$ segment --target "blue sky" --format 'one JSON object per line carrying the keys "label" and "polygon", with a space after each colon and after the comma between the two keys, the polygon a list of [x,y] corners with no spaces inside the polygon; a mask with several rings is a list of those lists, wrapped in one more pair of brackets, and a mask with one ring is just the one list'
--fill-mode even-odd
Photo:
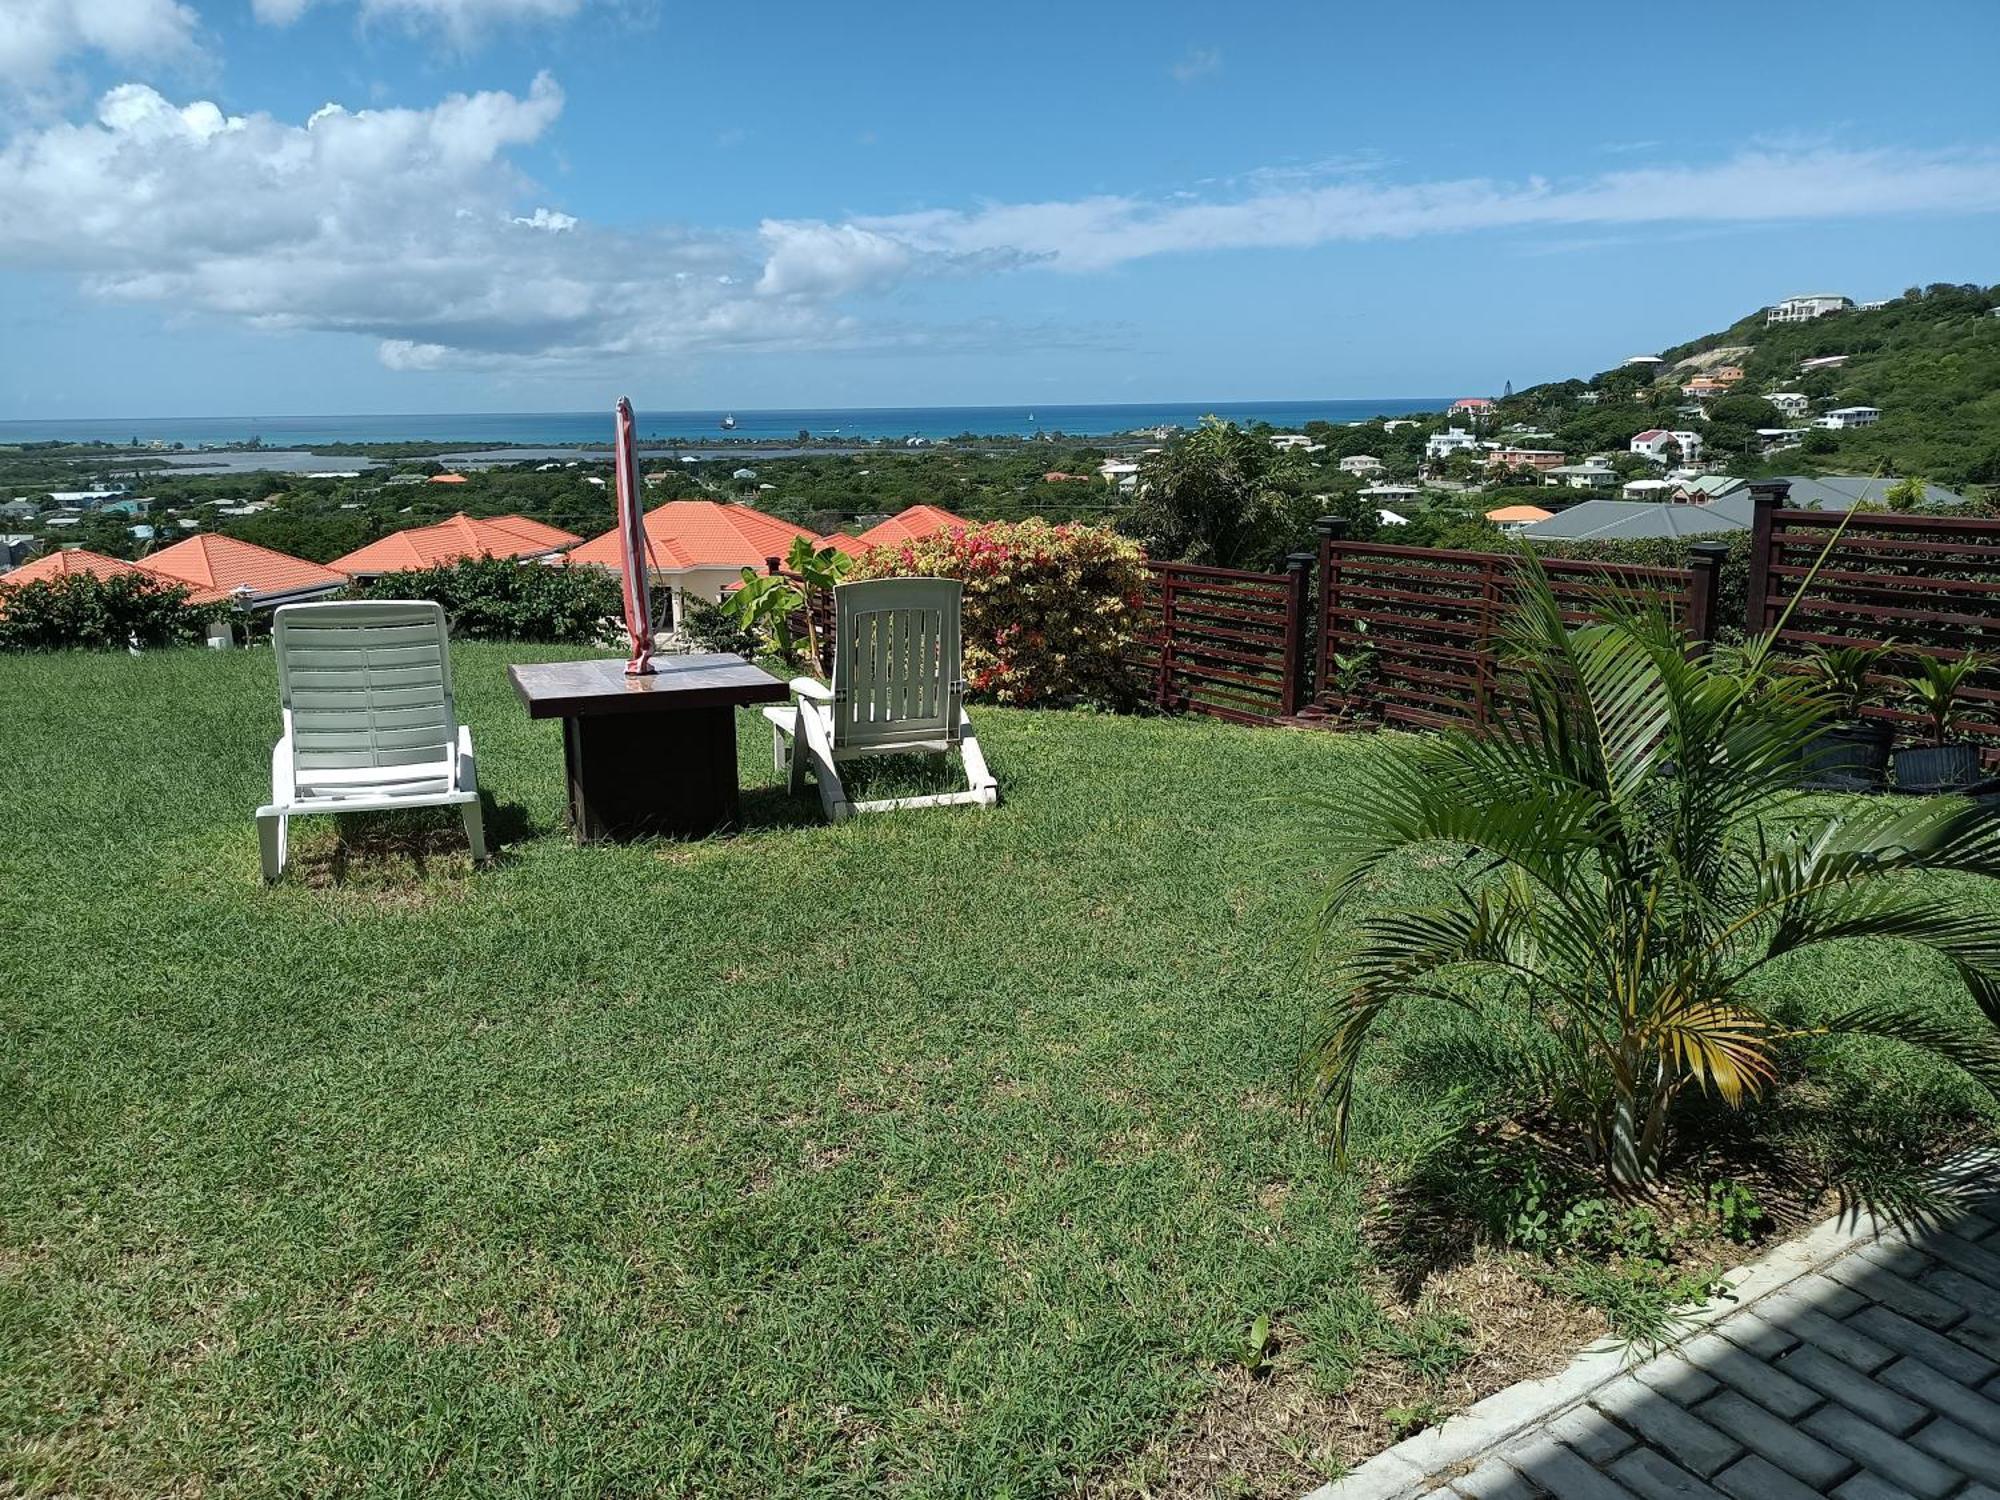
{"label": "blue sky", "polygon": [[579,409],[627,390],[647,409],[1319,398],[1467,393],[1586,372],[1709,329],[1793,290],[1887,296],[1914,282],[1999,280],[2000,131],[1988,4],[1768,4],[1680,11],[1595,4],[1435,5],[678,5],[669,0],[0,0],[0,417]]}

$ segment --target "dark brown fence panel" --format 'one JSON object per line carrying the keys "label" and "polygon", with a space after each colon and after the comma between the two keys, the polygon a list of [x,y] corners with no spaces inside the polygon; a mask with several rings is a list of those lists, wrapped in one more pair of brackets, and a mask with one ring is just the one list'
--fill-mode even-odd
{"label": "dark brown fence panel", "polygon": [[1302,554],[1290,560],[1287,572],[1274,574],[1173,563],[1149,564],[1143,618],[1127,657],[1146,696],[1162,710],[1201,713],[1239,723],[1262,724],[1297,713],[1304,701],[1309,624],[1307,606],[1312,557]]}
{"label": "dark brown fence panel", "polygon": [[[1903,660],[1894,669],[1907,670],[1917,655],[1952,660],[1971,650],[2000,653],[2000,519],[1785,510],[1780,486],[1761,491],[1756,500],[1747,627],[1754,632],[1778,626],[1781,647],[1802,653],[1822,645],[1889,644]],[[1964,732],[1989,745],[2000,746],[2000,671],[1980,673],[1964,696],[1972,706]],[[1870,708],[1867,713],[1915,733],[1924,721],[1894,704]]]}
{"label": "dark brown fence panel", "polygon": [[[1315,695],[1301,716],[1307,720],[1352,718],[1426,728],[1486,725],[1512,701],[1496,648],[1518,591],[1521,556],[1341,540],[1336,526],[1322,525]],[[1704,638],[1712,624],[1719,558],[1704,554],[1693,567],[1680,569],[1543,558],[1541,565],[1571,623],[1587,622],[1608,592],[1662,601],[1694,639]]]}

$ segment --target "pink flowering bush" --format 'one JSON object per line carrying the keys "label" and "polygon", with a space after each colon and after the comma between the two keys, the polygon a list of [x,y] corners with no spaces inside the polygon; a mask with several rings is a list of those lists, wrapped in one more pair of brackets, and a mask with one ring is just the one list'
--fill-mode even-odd
{"label": "pink flowering bush", "polygon": [[979,698],[1026,706],[1083,699],[1116,704],[1131,698],[1130,674],[1123,658],[1139,621],[1144,583],[1143,556],[1136,544],[1105,528],[1032,520],[944,531],[916,541],[873,549],[858,560],[851,577],[937,576],[959,579],[964,585],[962,633],[968,689]]}

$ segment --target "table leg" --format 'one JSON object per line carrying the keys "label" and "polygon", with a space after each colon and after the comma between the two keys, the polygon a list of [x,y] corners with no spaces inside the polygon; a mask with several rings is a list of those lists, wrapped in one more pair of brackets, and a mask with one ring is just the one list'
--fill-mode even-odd
{"label": "table leg", "polygon": [[734,708],[723,706],[658,713],[581,716],[564,718],[564,748],[572,824],[579,842],[616,841],[649,836],[704,837],[734,825],[739,812]]}

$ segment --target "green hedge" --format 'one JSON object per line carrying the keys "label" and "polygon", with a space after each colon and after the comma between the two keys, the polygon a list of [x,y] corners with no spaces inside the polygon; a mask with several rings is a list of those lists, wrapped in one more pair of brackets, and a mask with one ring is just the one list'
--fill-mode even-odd
{"label": "green hedge", "polygon": [[136,642],[147,648],[194,644],[204,640],[208,622],[226,612],[227,606],[190,604],[188,588],[141,573],[123,573],[107,578],[78,574],[11,585],[0,575],[0,650],[119,649]]}
{"label": "green hedge", "polygon": [[594,566],[525,564],[506,559],[480,557],[437,568],[390,573],[349,586],[340,597],[358,599],[426,599],[442,604],[454,637],[478,640],[513,640],[589,644],[608,639],[605,622],[622,618],[621,584],[613,574]]}

